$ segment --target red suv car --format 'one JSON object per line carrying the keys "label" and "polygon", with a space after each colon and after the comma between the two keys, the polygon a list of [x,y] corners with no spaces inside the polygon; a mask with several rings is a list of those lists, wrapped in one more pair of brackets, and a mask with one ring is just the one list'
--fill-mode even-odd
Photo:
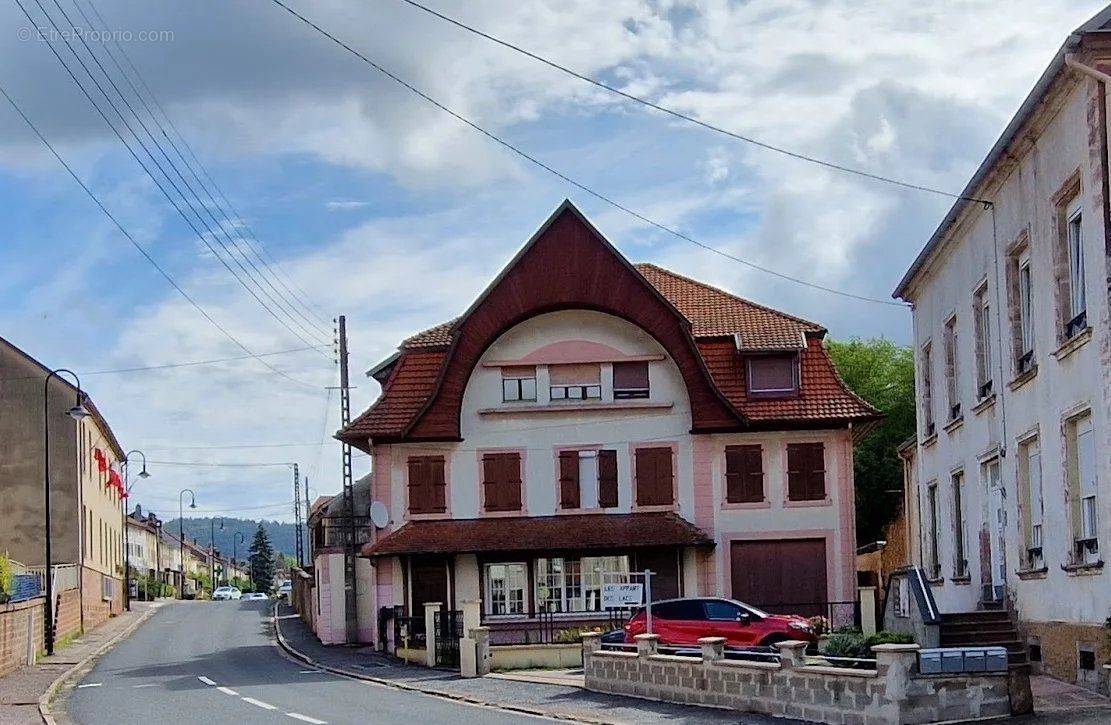
{"label": "red suv car", "polygon": [[[686,598],[659,601],[652,604],[653,631],[660,636],[660,644],[683,645],[697,645],[699,637],[725,637],[728,646],[767,646],[779,641],[798,640],[817,643],[817,638],[806,618],[796,615],[773,615],[738,601],[720,598]],[[646,613],[642,608],[624,625],[625,643],[633,643],[635,635],[646,633]]]}

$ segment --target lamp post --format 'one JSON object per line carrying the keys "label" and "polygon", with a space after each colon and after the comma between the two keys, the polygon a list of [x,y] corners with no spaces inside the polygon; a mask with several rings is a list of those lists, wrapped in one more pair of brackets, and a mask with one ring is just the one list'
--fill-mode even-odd
{"label": "lamp post", "polygon": [[237,544],[241,541],[245,541],[245,537],[241,531],[236,531],[233,537],[233,557],[232,559],[233,563],[237,561]]}
{"label": "lamp post", "polygon": [[[216,565],[214,541],[215,524],[216,518],[210,518],[210,577],[213,593],[217,587],[216,570]],[[224,520],[221,516],[220,521],[220,530],[224,530]]]}
{"label": "lamp post", "polygon": [[130,572],[129,529],[127,520],[128,516],[127,509],[127,498],[133,484],[129,483],[130,471],[130,459],[133,454],[138,454],[142,460],[142,470],[137,476],[142,479],[149,478],[145,453],[136,449],[127,452],[124,457],[125,489],[121,499],[121,509],[123,520],[125,551],[124,594],[126,611],[131,611]]}
{"label": "lamp post", "polygon": [[78,376],[68,369],[56,369],[49,372],[44,382],[43,406],[44,414],[43,422],[44,438],[44,514],[45,536],[45,561],[44,578],[46,600],[45,605],[44,629],[45,649],[48,656],[53,655],[54,649],[53,596],[51,533],[50,464],[50,454],[49,424],[50,416],[49,393],[49,384],[52,378],[59,377],[64,373],[73,377],[76,382],[76,404],[66,412],[74,421],[79,422],[91,414],[84,406],[86,395],[82,390]]}
{"label": "lamp post", "polygon": [[195,510],[195,493],[190,489],[186,488],[179,492],[179,551],[181,571],[182,575],[179,596],[184,599],[185,568],[184,547],[183,518],[183,498],[185,493],[189,493],[191,499],[190,508]]}

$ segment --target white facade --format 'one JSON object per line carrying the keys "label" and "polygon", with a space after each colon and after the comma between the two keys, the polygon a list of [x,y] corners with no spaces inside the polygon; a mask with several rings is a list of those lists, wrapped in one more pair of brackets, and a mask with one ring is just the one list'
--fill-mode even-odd
{"label": "white facade", "polygon": [[988,600],[1009,600],[1036,641],[1040,622],[1099,626],[1109,614],[1111,575],[1101,563],[1111,551],[1111,355],[1104,157],[1108,129],[1100,127],[1100,102],[1105,103],[1098,81],[1065,68],[1016,135],[1005,160],[994,164],[981,186],[967,192],[992,206],[970,203],[898,294],[913,303],[919,439],[906,480],[917,487],[913,510],[920,539],[912,544],[912,556],[934,579],[934,595],[943,612],[972,611]]}

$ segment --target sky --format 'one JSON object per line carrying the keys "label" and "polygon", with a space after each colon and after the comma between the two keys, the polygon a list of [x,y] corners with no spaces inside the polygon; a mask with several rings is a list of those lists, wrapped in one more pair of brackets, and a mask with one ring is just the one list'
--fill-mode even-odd
{"label": "sky", "polygon": [[[629,259],[656,263],[756,301],[824,324],[834,339],[885,337],[904,344],[911,339],[909,311],[798,285],[714,254],[621,212],[510,152],[352,56],[269,0],[10,0],[0,4],[0,84],[119,222],[226,336],[156,270],[82,190],[6,102],[0,101],[0,334],[48,366],[74,369],[125,447],[145,452],[151,475],[134,489],[137,503],[171,518],[185,486],[195,491],[198,514],[292,519],[292,462],[297,462],[314,498],[340,489],[338,383],[331,343],[333,317],[347,315],[355,415],[372,403],[380,388],[362,373],[392,353],[404,337],[460,314],[564,198],[570,198]],[[1104,6],[1096,0],[701,0],[486,0],[426,0],[434,9],[626,91],[740,134],[842,165],[952,192],[961,190],[1068,33]],[[634,104],[393,0],[282,0],[377,64],[552,168],[656,222],[736,257],[821,286],[885,301],[952,200],[837,172],[720,135]],[[164,158],[132,116],[129,123],[162,163],[195,157],[222,193],[209,198],[184,170],[180,186],[198,189],[199,235],[187,224],[50,52],[57,49],[98,101],[103,100],[69,54],[67,39],[96,74],[99,60],[167,151]],[[241,345],[267,358],[129,372],[104,371],[244,357]],[[106,105],[104,109],[157,177],[158,171]],[[258,288],[237,280],[224,265],[265,278]],[[141,90],[165,137],[126,83]],[[368,472],[369,458],[355,457],[356,476]]]}

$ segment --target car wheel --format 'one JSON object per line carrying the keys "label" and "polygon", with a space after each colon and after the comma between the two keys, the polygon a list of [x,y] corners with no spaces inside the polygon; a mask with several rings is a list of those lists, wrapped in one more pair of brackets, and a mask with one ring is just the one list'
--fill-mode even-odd
{"label": "car wheel", "polygon": [[781,634],[775,634],[767,637],[759,643],[759,646],[764,647],[772,647],[776,644],[789,640],[789,637]]}

